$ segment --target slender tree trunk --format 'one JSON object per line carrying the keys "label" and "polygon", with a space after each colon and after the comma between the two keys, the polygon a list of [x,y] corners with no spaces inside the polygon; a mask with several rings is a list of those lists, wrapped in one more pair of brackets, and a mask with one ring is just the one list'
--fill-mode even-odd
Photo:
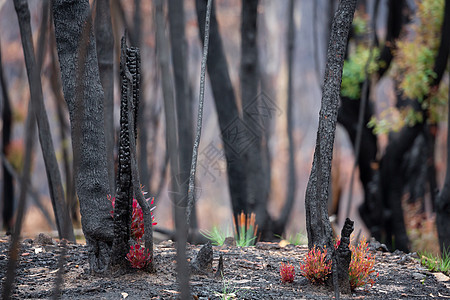
{"label": "slender tree trunk", "polygon": [[[191,104],[189,90],[187,59],[188,50],[185,35],[185,17],[183,0],[169,0],[168,12],[169,20],[172,61],[175,89],[175,100],[176,104],[178,128],[178,148],[179,170],[178,187],[182,201],[181,205],[173,207],[180,210],[180,218],[175,218],[176,222],[182,221],[182,226],[185,226],[185,219],[181,216],[185,215],[185,210],[187,206],[188,194],[187,196],[193,145],[193,116],[190,114],[191,110],[190,106]],[[191,214],[191,219],[189,222],[190,227],[196,224],[196,220],[191,220],[195,214]],[[195,203],[193,209],[195,212]]]}
{"label": "slender tree trunk", "polygon": [[[185,195],[180,189],[181,188],[177,183],[177,179],[180,173],[180,168],[178,158],[177,116],[175,97],[173,89],[172,75],[170,71],[169,44],[164,32],[164,9],[162,0],[155,0],[155,18],[157,54],[162,76],[162,87],[164,102],[166,125],[166,149],[169,153],[170,167],[172,180],[171,193],[172,201],[174,206],[184,206],[182,196]],[[178,240],[177,241],[177,274],[181,299],[189,299],[190,295],[189,286],[189,278],[188,267],[186,257],[186,250],[187,228],[182,226],[182,222],[178,219],[175,223]],[[175,217],[183,217],[177,213]],[[177,208],[175,211],[180,212]]]}
{"label": "slender tree trunk", "polygon": [[114,194],[115,188],[114,147],[115,143],[114,116],[114,77],[113,66],[114,58],[113,54],[114,46],[114,39],[111,20],[109,0],[97,0],[96,6],[95,31],[97,56],[101,82],[104,92],[104,117],[107,160],[108,178],[110,189],[110,194]]}
{"label": "slender tree trunk", "polygon": [[328,212],[327,205],[329,197],[329,189],[331,177],[331,167],[339,101],[339,95],[342,78],[343,65],[348,36],[356,6],[356,0],[342,0],[335,14],[332,27],[330,40],[327,53],[327,61],[324,80],[320,113],[319,114],[319,125],[311,174],[308,183],[305,197],[306,219],[306,223],[308,239],[308,245],[310,249],[315,246],[322,247],[326,246],[329,249],[333,249],[331,225],[328,216]]}
{"label": "slender tree trunk", "polygon": [[25,60],[30,88],[35,93],[30,93],[32,103],[36,117],[39,130],[39,138],[46,168],[48,183],[54,212],[59,235],[59,237],[75,242],[75,238],[70,216],[65,201],[64,192],[58,165],[53,145],[49,123],[43,100],[42,86],[39,74],[40,72],[35,60],[30,21],[30,15],[27,1],[21,0],[15,0],[14,2],[19,21],[19,25],[21,34]]}
{"label": "slender tree trunk", "polygon": [[291,211],[294,203],[296,192],[296,178],[295,157],[293,133],[293,73],[294,59],[295,37],[295,32],[294,11],[295,7],[294,0],[289,0],[288,17],[287,52],[288,84],[287,93],[287,126],[288,148],[288,155],[289,155],[287,176],[288,180],[286,199],[279,218],[275,223],[274,229],[274,233],[278,235],[282,235],[288,222]]}
{"label": "slender tree trunk", "polygon": [[[240,118],[233,89],[229,75],[228,68],[217,21],[215,14],[214,2],[213,4],[211,16],[209,47],[209,52],[207,60],[207,68],[210,80],[219,122],[227,165],[228,184],[231,198],[233,213],[235,220],[241,212],[247,213],[248,209],[246,201],[246,176],[244,166],[243,150],[248,144],[247,134],[245,125]],[[206,0],[196,0],[197,16],[202,44],[204,39],[205,27],[204,21],[206,17]],[[244,133],[236,135],[235,132]]]}
{"label": "slender tree trunk", "polygon": [[258,52],[256,39],[257,35],[257,16],[258,0],[251,0],[247,1],[242,1],[241,44],[240,86],[243,111],[243,120],[245,124],[249,129],[248,136],[248,140],[253,140],[244,151],[244,156],[246,171],[247,184],[246,191],[249,210],[256,213],[256,221],[263,238],[272,238],[271,220],[267,210],[267,204],[270,187],[270,181],[266,183],[267,165],[263,161],[268,157],[264,155],[264,146],[267,142],[264,135],[265,127],[262,118],[268,111],[262,111],[260,107],[264,105],[261,98],[258,94],[259,76]]}
{"label": "slender tree trunk", "polygon": [[[441,253],[447,252],[450,253],[450,183],[450,104],[449,106],[447,148],[447,167],[444,185],[436,200],[436,224],[437,226]],[[439,60],[440,68],[438,71],[443,71],[447,63],[443,62],[448,62],[450,43],[450,0],[445,0],[445,6],[444,19],[441,36],[441,43],[438,56],[442,54],[441,58],[447,55],[445,60]],[[437,76],[436,80],[443,76],[441,73],[437,72]],[[449,86],[449,96],[448,100],[450,103],[450,83]]]}
{"label": "slender tree trunk", "polygon": [[[0,81],[2,93],[2,128],[2,155],[7,156],[8,147],[10,143],[12,127],[12,114],[8,89],[4,75],[3,69],[3,65],[1,57],[1,48],[0,51]],[[8,232],[12,229],[12,221],[14,210],[14,192],[13,177],[12,175],[4,163],[2,163],[3,177],[3,197],[2,216],[4,229]]]}
{"label": "slender tree trunk", "polygon": [[53,8],[56,41],[60,65],[64,95],[69,110],[72,136],[72,143],[75,165],[76,190],[79,198],[82,227],[85,235],[87,244],[91,271],[98,273],[103,273],[108,269],[110,261],[110,254],[113,238],[113,220],[110,215],[111,205],[107,198],[109,188],[103,112],[104,95],[101,84],[95,47],[89,3],[87,0],[76,1],[62,0],[54,0]]}

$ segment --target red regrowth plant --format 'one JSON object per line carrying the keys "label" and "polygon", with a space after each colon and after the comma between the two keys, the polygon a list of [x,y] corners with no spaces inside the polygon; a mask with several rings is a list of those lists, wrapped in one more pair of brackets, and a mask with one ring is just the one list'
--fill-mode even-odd
{"label": "red regrowth plant", "polygon": [[295,275],[295,270],[294,266],[288,263],[284,264],[285,263],[281,263],[280,269],[280,273],[281,279],[283,283],[291,283],[294,281]]}
{"label": "red regrowth plant", "polygon": [[150,259],[148,251],[145,247],[142,247],[138,244],[137,244],[133,246],[130,246],[130,250],[128,254],[126,256],[127,259],[130,263],[131,267],[140,269],[145,268],[150,261]]}
{"label": "red regrowth plant", "polygon": [[[137,241],[141,239],[144,233],[144,227],[143,214],[142,209],[137,200],[133,198],[132,208],[131,231],[132,238]],[[111,201],[113,210],[110,212],[112,217],[114,217],[115,197],[111,197],[111,195],[107,195],[108,200]],[[146,199],[147,203],[151,198],[150,206],[152,211],[156,208],[151,206],[154,204],[154,197]],[[153,226],[157,224],[154,217],[151,211],[151,216]],[[143,192],[144,196],[147,192]]]}
{"label": "red regrowth plant", "polygon": [[349,274],[350,286],[352,291],[356,289],[357,287],[368,286],[372,287],[375,281],[379,274],[374,272],[376,271],[373,269],[375,262],[375,257],[369,254],[368,244],[366,240],[362,239],[356,247],[350,244],[350,250],[352,251],[352,255],[350,264],[349,269]]}
{"label": "red regrowth plant", "polygon": [[332,263],[331,260],[327,260],[327,249],[325,245],[323,250],[315,246],[307,253],[307,254],[302,263],[300,263],[301,274],[307,278],[310,282],[318,284],[319,283],[324,283],[328,276],[331,272],[331,267]]}

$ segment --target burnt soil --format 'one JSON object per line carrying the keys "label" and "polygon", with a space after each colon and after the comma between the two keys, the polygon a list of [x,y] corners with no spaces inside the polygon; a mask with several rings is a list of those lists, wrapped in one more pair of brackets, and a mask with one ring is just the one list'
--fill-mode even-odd
{"label": "burnt soil", "polygon": [[[224,256],[224,276],[215,277],[213,273],[201,275],[191,275],[191,288],[193,299],[332,299],[334,293],[325,287],[313,285],[300,275],[299,263],[304,258],[308,247],[288,245],[283,247],[276,243],[258,243],[256,247],[213,247],[214,256],[213,267],[217,267],[220,253]],[[90,275],[87,260],[87,250],[85,245],[69,243],[65,266],[64,285],[62,289],[62,299],[177,299],[178,294],[176,280],[174,242],[165,241],[155,245],[154,251],[157,273],[151,274],[141,271],[132,270],[125,275],[101,277]],[[379,275],[374,286],[366,290],[362,288],[358,289],[351,295],[341,295],[341,299],[450,299],[450,282],[448,277],[441,273],[432,273],[420,266],[413,254],[393,253],[372,250],[376,258],[375,268]],[[58,259],[61,248],[56,242],[44,245],[29,239],[22,242],[21,247],[20,262],[18,266],[13,299],[28,299],[51,298],[55,284],[55,280],[58,269]],[[281,262],[289,262],[295,266],[297,274],[294,283],[284,284],[280,281],[279,268]],[[8,257],[8,237],[2,236],[0,240],[0,273],[3,285]],[[192,259],[196,254],[201,246],[189,246],[188,253]]]}

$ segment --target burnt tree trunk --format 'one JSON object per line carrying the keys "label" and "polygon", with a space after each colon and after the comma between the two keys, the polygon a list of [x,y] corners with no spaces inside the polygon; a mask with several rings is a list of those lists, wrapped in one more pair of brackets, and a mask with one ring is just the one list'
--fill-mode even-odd
{"label": "burnt tree trunk", "polygon": [[[247,213],[248,209],[246,201],[246,176],[244,167],[243,151],[248,142],[245,125],[239,117],[238,109],[233,88],[228,71],[228,67],[219,30],[218,24],[215,13],[214,1],[213,3],[210,27],[209,52],[207,60],[207,67],[216,108],[218,116],[219,125],[222,137],[224,151],[227,162],[227,169],[228,183],[231,199],[234,218],[242,212]],[[204,39],[207,0],[196,0],[197,16],[202,44]],[[244,135],[236,135],[235,132],[244,132]]]}
{"label": "burnt tree trunk", "polygon": [[[436,224],[437,226],[441,253],[444,253],[445,249],[450,254],[450,212],[450,105],[449,107],[448,126],[447,149],[447,167],[444,185],[436,200]],[[441,78],[447,64],[450,53],[450,0],[446,0],[445,3],[444,19],[441,36],[441,45],[440,45],[438,57],[442,59],[445,57],[445,61],[437,59],[435,66],[439,65],[440,69],[436,72],[438,76],[435,80],[437,80]],[[448,101],[450,102],[450,87],[449,90],[449,97]],[[440,53],[443,56],[439,56]]]}
{"label": "burnt tree trunk", "polygon": [[265,138],[264,130],[263,115],[269,112],[261,110],[263,105],[261,97],[257,94],[260,80],[257,43],[257,16],[258,0],[251,0],[249,1],[242,1],[241,26],[241,52],[240,75],[240,87],[243,112],[243,121],[249,130],[248,133],[248,139],[252,141],[244,151],[244,155],[247,183],[246,192],[249,211],[256,213],[256,222],[262,235],[261,239],[270,238],[274,235],[271,228],[272,222],[267,210],[267,204],[270,187],[270,177],[267,181],[267,164],[263,161],[268,158],[264,153],[267,149],[267,141]]}
{"label": "burnt tree trunk", "polygon": [[[26,66],[30,88],[31,103],[35,114],[38,126],[39,139],[43,155],[53,209],[55,216],[59,236],[75,243],[75,238],[70,216],[66,205],[60,172],[55,153],[47,114],[44,105],[41,81],[40,76],[40,67],[37,63],[35,58],[31,27],[30,22],[30,14],[27,1],[21,0],[15,0],[14,3],[18,18]],[[41,36],[43,42],[45,36]],[[49,6],[44,6],[45,10]]]}
{"label": "burnt tree trunk", "polygon": [[[185,33],[185,25],[184,0],[170,0],[168,3],[168,13],[170,29],[172,64],[175,88],[175,102],[177,114],[178,130],[178,148],[179,174],[176,174],[178,178],[179,190],[182,203],[174,208],[180,210],[174,214],[180,213],[180,218],[175,217],[175,222],[182,222],[186,227],[184,218],[188,195],[187,196],[193,145],[193,120],[189,90],[187,56],[188,51]],[[189,222],[191,228],[196,229],[195,210],[195,203],[192,208],[192,213]]]}
{"label": "burnt tree trunk", "polygon": [[[3,124],[2,133],[2,155],[6,157],[11,137],[12,125],[12,114],[8,89],[3,70],[3,66],[1,56],[1,48],[0,50],[0,81],[2,93],[2,120]],[[2,161],[3,179],[3,194],[2,217],[4,230],[9,233],[12,228],[12,221],[14,210],[14,193],[13,176],[7,168],[5,164]]]}
{"label": "burnt tree trunk", "polygon": [[75,165],[75,183],[80,205],[81,221],[88,248],[90,270],[96,273],[103,273],[108,269],[110,262],[110,254],[113,238],[113,220],[110,215],[111,205],[107,199],[109,189],[106,146],[104,131],[104,118],[103,111],[104,96],[99,73],[95,42],[92,29],[92,23],[89,4],[87,0],[76,1],[62,0],[54,0],[53,5],[53,11],[56,40],[61,72],[64,95],[69,110],[72,136],[72,143]]}
{"label": "burnt tree trunk", "polygon": [[[174,206],[182,206],[183,202],[187,203],[186,199],[182,199],[183,194],[177,181],[180,174],[180,169],[178,157],[178,140],[177,135],[178,131],[177,124],[177,113],[173,85],[172,76],[170,68],[169,46],[168,41],[165,35],[164,4],[163,0],[158,0],[154,2],[155,4],[155,16],[156,40],[157,56],[161,71],[162,89],[164,101],[164,105],[166,128],[166,150],[169,154],[171,177],[171,191],[170,196]],[[178,240],[177,243],[177,274],[181,299],[188,299],[190,294],[189,289],[189,277],[186,253],[186,248],[187,230],[186,226],[182,226],[182,222],[178,221],[175,223]],[[182,217],[177,214],[176,217]],[[181,210],[175,209],[179,212]]]}
{"label": "burnt tree trunk", "polygon": [[94,27],[95,28],[96,46],[101,83],[104,91],[104,117],[107,160],[108,178],[110,189],[110,194],[114,193],[115,189],[114,146],[115,142],[114,117],[114,77],[113,66],[114,58],[113,54],[114,46],[114,38],[112,28],[109,0],[97,0],[96,15]]}
{"label": "burnt tree trunk", "polygon": [[289,17],[288,22],[287,47],[287,66],[288,70],[287,104],[287,126],[288,148],[288,154],[289,156],[287,178],[288,178],[286,199],[279,218],[278,218],[274,224],[273,234],[282,235],[288,222],[291,211],[294,204],[296,192],[296,178],[295,157],[293,131],[293,73],[294,59],[295,37],[294,9],[295,7],[294,0],[290,0],[288,14]]}
{"label": "burnt tree trunk", "polygon": [[321,108],[319,114],[319,125],[312,168],[308,183],[305,197],[306,219],[306,223],[308,239],[308,245],[310,249],[316,246],[321,248],[325,246],[329,249],[333,248],[332,237],[332,230],[328,215],[328,209],[329,189],[331,177],[331,167],[339,101],[339,97],[344,59],[348,37],[356,5],[356,0],[344,0],[340,2],[334,17],[327,54],[327,60],[322,95]]}

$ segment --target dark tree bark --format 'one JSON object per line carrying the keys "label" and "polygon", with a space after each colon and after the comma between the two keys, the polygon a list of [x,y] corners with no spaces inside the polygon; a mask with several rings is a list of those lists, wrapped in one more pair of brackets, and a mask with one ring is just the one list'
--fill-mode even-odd
{"label": "dark tree bark", "polygon": [[[169,153],[170,169],[172,178],[171,195],[170,194],[174,207],[183,205],[183,192],[181,191],[176,179],[180,172],[180,168],[178,159],[177,118],[177,113],[173,86],[172,75],[170,71],[169,45],[164,30],[164,8],[162,0],[158,0],[154,2],[155,6],[155,18],[157,54],[162,76],[162,88],[164,101],[164,105],[166,125],[166,149]],[[181,226],[182,222],[179,220],[175,222],[177,235],[179,239],[177,242],[177,272],[181,299],[187,299],[190,297],[189,284],[189,278],[188,267],[186,257],[186,242],[187,230],[186,226]],[[180,217],[177,212],[176,218]],[[178,212],[177,208],[175,211]]]}
{"label": "dark tree bark", "polygon": [[30,21],[30,14],[27,1],[21,0],[14,1],[16,11],[18,16],[24,54],[30,88],[31,94],[31,101],[35,113],[38,126],[39,138],[44,159],[52,204],[57,226],[59,237],[75,242],[75,238],[70,216],[65,201],[64,192],[58,165],[53,145],[50,128],[43,100],[42,86],[39,74],[39,66],[37,66],[34,54],[34,47],[32,41],[32,35]]}
{"label": "dark tree bark", "polygon": [[131,88],[127,77],[127,48],[124,36],[121,41],[120,70],[121,96],[120,119],[119,151],[117,185],[116,196],[114,210],[114,238],[112,250],[112,265],[122,267],[127,266],[126,255],[129,249],[129,242],[131,234],[131,219],[133,195],[132,187],[131,160],[129,117],[130,94],[133,92],[128,90]]}
{"label": "dark tree bark", "polygon": [[288,23],[287,46],[287,66],[288,70],[287,106],[287,126],[288,148],[288,154],[289,156],[287,178],[288,178],[286,199],[282,210],[280,216],[274,225],[274,233],[278,235],[282,235],[288,222],[291,211],[294,203],[296,192],[296,175],[293,130],[293,74],[294,58],[295,38],[295,34],[294,11],[295,7],[294,0],[290,0],[289,3],[288,14],[289,18]]}
{"label": "dark tree bark", "polygon": [[[240,132],[247,129],[240,118],[233,89],[229,75],[228,68],[217,21],[215,14],[214,2],[213,4],[210,28],[209,52],[207,60],[207,67],[210,80],[219,122],[227,165],[228,184],[231,198],[233,213],[235,220],[241,212],[248,213],[248,208],[246,202],[246,176],[245,171],[242,166],[244,166],[243,151],[242,145],[246,144],[247,135],[242,136],[234,134],[236,131]],[[206,0],[196,0],[197,16],[202,44],[204,39],[205,28],[204,21],[206,17]]]}
{"label": "dark tree bark", "polygon": [[[174,208],[181,211],[174,214],[180,213],[180,218],[175,217],[176,222],[182,221],[185,227],[185,221],[183,215],[185,215],[185,209],[188,204],[188,186],[191,163],[193,144],[193,118],[190,99],[188,75],[187,56],[188,50],[185,35],[185,17],[183,0],[170,0],[168,3],[168,13],[170,29],[170,34],[172,61],[175,89],[175,99],[177,114],[179,174],[177,174],[179,187],[177,188],[181,194],[182,203]],[[190,217],[189,224],[192,229],[196,230],[195,209],[194,203]]]}
{"label": "dark tree bark", "polygon": [[378,70],[378,74],[380,79],[389,68],[393,57],[393,52],[396,48],[395,45],[395,41],[399,36],[403,25],[406,23],[407,19],[406,15],[403,13],[406,2],[405,0],[389,0],[387,31],[387,33],[384,45],[380,52],[380,55],[378,61],[383,63]]}
{"label": "dark tree bark", "polygon": [[56,0],[53,4],[53,11],[55,27],[55,33],[61,72],[64,95],[69,110],[71,125],[73,150],[75,165],[76,190],[79,198],[82,227],[85,235],[88,248],[90,268],[94,273],[104,273],[108,268],[110,261],[110,252],[113,239],[113,221],[110,215],[111,206],[106,197],[109,191],[103,111],[104,93],[101,85],[89,4],[87,0],[78,1],[70,0]]}
{"label": "dark tree bark", "polygon": [[349,247],[351,241],[350,236],[354,229],[354,222],[347,218],[341,232],[340,244],[336,250],[337,273],[339,285],[339,290],[346,294],[350,294],[351,290],[349,278],[349,268],[351,260],[352,253]]}
{"label": "dark tree bark", "polygon": [[114,59],[113,55],[114,45],[114,39],[111,20],[109,0],[97,0],[96,6],[95,28],[96,46],[101,83],[104,91],[104,115],[105,133],[107,157],[108,180],[111,194],[115,191],[114,148],[115,141],[114,132],[114,78],[113,65]]}
{"label": "dark tree bark", "polygon": [[[6,157],[11,137],[12,125],[12,114],[9,95],[3,70],[3,65],[1,57],[1,48],[0,50],[0,82],[2,93],[2,125],[2,155]],[[14,192],[13,177],[6,165],[2,162],[3,178],[3,198],[2,213],[3,227],[6,232],[10,232],[13,226],[12,221],[14,210]]]}
{"label": "dark tree bark", "polygon": [[326,246],[328,249],[332,249],[332,230],[328,215],[327,205],[329,197],[329,189],[331,177],[331,163],[332,159],[339,101],[339,94],[342,78],[342,71],[347,41],[356,5],[356,0],[344,0],[340,2],[334,17],[327,54],[327,61],[324,80],[320,113],[319,114],[319,125],[311,174],[308,183],[305,197],[306,219],[306,223],[308,239],[308,245],[310,249],[315,246],[322,247]]}
{"label": "dark tree bark", "polygon": [[61,148],[62,146],[63,169],[65,174],[66,194],[66,202],[73,222],[79,222],[78,207],[78,203],[74,186],[73,165],[71,162],[71,152],[69,149],[69,142],[68,144],[70,126],[67,120],[67,114],[68,116],[67,108],[62,91],[61,78],[58,65],[56,49],[56,44],[54,30],[50,30],[51,40],[50,54],[52,59],[50,81],[51,88],[54,95],[57,119],[59,124],[59,135],[62,142]]}
{"label": "dark tree bark", "polygon": [[[445,179],[443,187],[436,200],[436,224],[437,226],[441,253],[447,252],[450,253],[450,185],[450,105],[449,107],[447,148],[447,167]],[[445,5],[444,20],[441,38],[441,45],[439,53],[443,53],[447,52],[447,57],[446,62],[448,60],[449,52],[450,18],[450,0],[446,0]],[[441,66],[444,70],[446,64],[441,61]],[[449,103],[450,101],[450,87],[449,89]]]}
{"label": "dark tree bark", "polygon": [[268,144],[265,138],[263,121],[261,119],[261,115],[268,112],[260,111],[261,99],[258,94],[259,81],[260,77],[259,71],[257,41],[257,16],[258,0],[252,0],[248,1],[242,1],[241,42],[240,87],[243,110],[243,121],[249,130],[248,140],[254,140],[244,151],[244,155],[247,183],[246,191],[247,199],[247,204],[250,211],[256,213],[256,222],[262,235],[261,239],[271,238],[273,235],[271,227],[272,223],[269,215],[267,211],[267,204],[270,187],[270,177],[268,181],[266,177],[267,172],[264,151],[268,150],[263,146]]}

